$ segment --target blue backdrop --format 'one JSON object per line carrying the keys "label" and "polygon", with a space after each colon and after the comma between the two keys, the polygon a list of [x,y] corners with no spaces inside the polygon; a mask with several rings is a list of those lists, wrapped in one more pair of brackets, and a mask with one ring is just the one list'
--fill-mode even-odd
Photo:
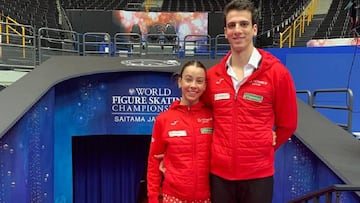
{"label": "blue backdrop", "polygon": [[[94,135],[151,135],[153,119],[159,112],[165,110],[174,100],[179,98],[180,91],[177,88],[177,83],[172,78],[171,73],[151,72],[121,72],[123,73],[101,74],[74,79],[63,83],[56,88],[55,128],[54,133],[55,141],[54,150],[55,198],[56,200],[65,198],[69,201],[72,197],[72,188],[70,187],[72,182],[72,161],[71,136]],[[141,183],[140,179],[136,182]],[[124,201],[128,203],[133,201]]]}
{"label": "blue backdrop", "polygon": [[[360,76],[360,55],[356,46],[345,46],[343,47],[329,47],[307,48],[275,49],[267,49],[280,59],[285,64],[292,74],[295,84],[297,90],[309,90],[312,92],[317,89],[351,88],[354,98],[352,129],[353,132],[360,132],[360,102],[358,102],[360,93],[360,84],[359,80]],[[332,94],[324,94],[324,97],[319,97],[318,104],[338,105],[345,106],[348,100],[344,94],[336,93],[337,94],[330,93]],[[346,111],[338,110],[316,109],[321,113],[336,123],[346,123],[347,119],[347,115]],[[299,98],[304,100],[306,103],[306,98],[299,94]]]}

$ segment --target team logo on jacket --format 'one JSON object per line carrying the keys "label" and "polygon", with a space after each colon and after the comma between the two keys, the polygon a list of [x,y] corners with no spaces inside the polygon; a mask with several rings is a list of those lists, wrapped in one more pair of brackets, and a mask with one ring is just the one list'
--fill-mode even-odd
{"label": "team logo on jacket", "polygon": [[269,83],[267,81],[259,80],[252,80],[248,82],[252,83],[250,84],[256,86],[261,86],[266,85]]}
{"label": "team logo on jacket", "polygon": [[263,100],[263,96],[250,93],[244,93],[243,98],[243,99],[257,102],[261,103]]}
{"label": "team logo on jacket", "polygon": [[187,134],[186,130],[177,130],[173,131],[169,131],[168,133],[169,137],[178,137],[187,136]]}
{"label": "team logo on jacket", "polygon": [[197,119],[198,123],[202,123],[203,124],[208,123],[212,121],[212,117],[208,118],[199,118]]}
{"label": "team logo on jacket", "polygon": [[201,134],[212,134],[213,132],[213,128],[207,127],[203,128],[200,129]]}
{"label": "team logo on jacket", "polygon": [[230,99],[230,94],[228,93],[219,93],[214,95],[214,99],[215,101],[219,100],[223,100]]}
{"label": "team logo on jacket", "polygon": [[220,78],[217,82],[216,80],[216,84],[220,84],[224,79],[225,78]]}
{"label": "team logo on jacket", "polygon": [[179,121],[178,120],[175,120],[169,124],[172,126],[175,126]]}

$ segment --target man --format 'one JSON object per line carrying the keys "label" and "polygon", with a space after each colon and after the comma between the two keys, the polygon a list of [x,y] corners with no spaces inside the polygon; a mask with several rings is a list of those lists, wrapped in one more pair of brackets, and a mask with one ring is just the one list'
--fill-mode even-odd
{"label": "man", "polygon": [[[297,127],[297,116],[296,93],[293,81],[289,72],[281,62],[271,54],[260,49],[256,49],[253,44],[253,39],[257,34],[256,13],[253,3],[248,0],[233,0],[224,7],[225,22],[224,33],[231,47],[230,52],[217,64],[208,70],[208,85],[204,100],[213,109],[214,123],[213,143],[211,149],[210,183],[211,187],[211,203],[272,203],[273,191],[274,159],[274,152],[291,137]],[[276,135],[276,143],[273,147],[273,130]]]}

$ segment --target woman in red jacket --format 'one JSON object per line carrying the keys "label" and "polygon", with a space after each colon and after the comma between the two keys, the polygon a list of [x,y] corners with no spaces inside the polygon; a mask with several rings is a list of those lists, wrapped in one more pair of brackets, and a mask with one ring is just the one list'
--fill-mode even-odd
{"label": "woman in red jacket", "polygon": [[[160,191],[162,188],[163,198],[163,203],[171,202],[206,203],[210,203],[209,172],[210,148],[213,126],[212,113],[199,99],[206,89],[206,69],[204,65],[198,61],[190,61],[183,66],[179,75],[178,84],[182,94],[181,100],[174,102],[168,110],[159,114],[154,123],[148,161],[147,179],[149,203],[158,203],[160,198]],[[164,154],[163,162],[166,167],[166,171],[163,176],[161,171],[159,170],[160,160],[154,157],[159,154]]]}

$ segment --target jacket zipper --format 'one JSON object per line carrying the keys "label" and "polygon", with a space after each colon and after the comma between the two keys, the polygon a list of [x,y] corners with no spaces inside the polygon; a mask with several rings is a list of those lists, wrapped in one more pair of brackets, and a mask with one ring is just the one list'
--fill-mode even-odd
{"label": "jacket zipper", "polygon": [[197,159],[196,154],[197,149],[196,147],[197,145],[196,140],[196,132],[194,132],[194,127],[193,123],[197,122],[196,121],[193,116],[191,112],[191,108],[192,107],[188,106],[188,113],[191,121],[191,130],[190,132],[192,136],[193,151],[192,164],[193,169],[195,169],[195,174],[194,185],[195,187],[193,191],[193,197],[194,199],[196,194],[197,188],[198,174],[198,170],[196,170],[197,168],[196,163]]}

